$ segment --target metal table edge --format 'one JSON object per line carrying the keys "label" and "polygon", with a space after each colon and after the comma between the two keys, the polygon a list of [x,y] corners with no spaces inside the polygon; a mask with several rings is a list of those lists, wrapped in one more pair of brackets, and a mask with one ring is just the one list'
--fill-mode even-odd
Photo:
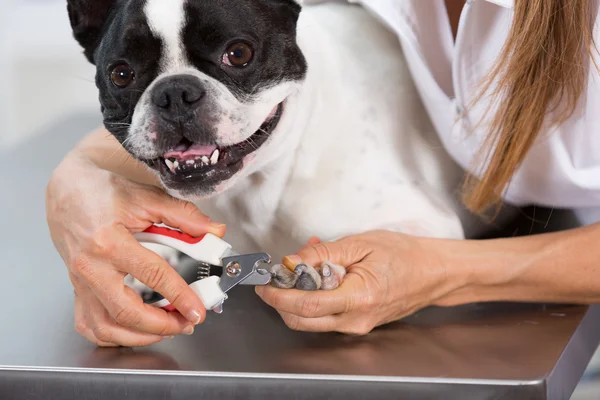
{"label": "metal table edge", "polygon": [[562,353],[550,374],[545,378],[547,400],[562,399],[569,399],[578,384],[594,354],[600,344],[600,305],[590,305],[587,311]]}
{"label": "metal table edge", "polygon": [[545,384],[545,379],[532,380],[488,379],[449,378],[441,377],[432,378],[399,376],[382,376],[352,375],[298,374],[249,373],[215,372],[189,371],[149,370],[86,368],[46,367],[10,366],[0,365],[0,376],[10,372],[37,373],[91,374],[112,375],[122,376],[129,375],[159,377],[188,377],[245,379],[262,380],[296,380],[341,381],[383,383],[422,383],[433,384],[437,383],[448,384],[471,385],[507,386],[539,386]]}

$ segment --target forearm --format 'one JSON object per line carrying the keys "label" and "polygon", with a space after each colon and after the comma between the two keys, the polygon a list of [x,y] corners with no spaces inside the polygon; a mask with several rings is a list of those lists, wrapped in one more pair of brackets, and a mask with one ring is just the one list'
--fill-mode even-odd
{"label": "forearm", "polygon": [[77,144],[69,156],[76,157],[82,157],[91,162],[100,168],[113,172],[139,183],[157,186],[160,186],[157,178],[140,162],[133,158],[107,130],[100,128],[90,134]]}
{"label": "forearm", "polygon": [[445,263],[448,276],[460,283],[458,287],[439,301],[439,305],[449,305],[493,301],[543,302],[579,304],[600,303],[600,224],[554,233],[525,237],[478,241],[448,242],[440,246],[440,258]]}

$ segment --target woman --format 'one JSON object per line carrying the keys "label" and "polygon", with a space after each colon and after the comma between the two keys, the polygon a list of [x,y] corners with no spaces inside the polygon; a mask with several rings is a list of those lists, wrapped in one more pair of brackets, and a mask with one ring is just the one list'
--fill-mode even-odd
{"label": "woman", "polygon": [[[576,210],[584,227],[558,233],[510,239],[453,241],[413,237],[389,232],[369,232],[324,244],[315,239],[286,261],[292,265],[301,260],[316,264],[326,259],[347,266],[348,272],[344,285],[334,292],[297,292],[258,287],[259,296],[278,311],[290,328],[308,331],[335,331],[363,335],[375,327],[403,317],[429,305],[449,306],[479,301],[520,301],[590,303],[600,301],[600,248],[600,135],[595,134],[596,105],[600,99],[600,85],[593,57],[593,27],[598,11],[595,0],[496,0],[366,1],[361,2],[398,32],[416,82],[436,128],[447,150],[470,173],[465,186],[465,204],[474,212],[484,212],[504,201],[517,205],[535,204]],[[155,183],[100,130],[83,141],[58,167],[48,187],[48,218],[53,240],[68,266],[76,295],[76,323],[78,332],[99,345],[146,345],[180,333],[190,334],[206,315],[201,303],[180,278],[158,258],[140,250],[130,233],[162,221],[196,236],[208,231],[223,236],[225,227],[203,215],[193,206],[169,197],[155,187]],[[148,263],[158,265],[161,272],[148,278],[153,288],[166,296],[182,314],[166,313],[142,304],[140,299],[122,285],[124,273],[142,276]]]}

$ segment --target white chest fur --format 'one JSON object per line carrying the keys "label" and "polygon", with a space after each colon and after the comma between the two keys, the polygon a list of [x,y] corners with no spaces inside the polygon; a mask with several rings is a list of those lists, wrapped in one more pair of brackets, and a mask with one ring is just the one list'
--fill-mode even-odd
{"label": "white chest fur", "polygon": [[453,192],[463,173],[444,151],[427,117],[404,61],[398,39],[362,8],[347,5],[325,4],[305,8],[298,27],[298,38],[309,64],[308,78],[296,108],[302,112],[297,119],[304,122],[294,126],[284,152],[266,168],[237,183],[235,187],[211,199],[198,203],[199,207],[212,218],[228,224],[227,239],[240,251],[268,251],[275,259],[296,250],[312,235],[326,240],[374,229],[385,229],[440,237],[463,238],[463,232]]}

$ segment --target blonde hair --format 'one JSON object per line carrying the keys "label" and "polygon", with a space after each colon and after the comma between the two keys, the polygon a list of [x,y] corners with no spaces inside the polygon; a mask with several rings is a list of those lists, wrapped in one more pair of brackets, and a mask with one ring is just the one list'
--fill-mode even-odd
{"label": "blonde hair", "polygon": [[499,209],[503,192],[538,136],[550,112],[553,118],[550,123],[560,124],[571,116],[587,83],[587,60],[593,59],[592,12],[589,0],[515,0],[514,21],[497,63],[485,81],[475,101],[479,101],[487,92],[496,99],[497,110],[489,122],[490,129],[480,153],[480,168],[487,164],[478,180],[470,174],[466,177],[464,202],[470,210],[481,214],[492,206]]}

